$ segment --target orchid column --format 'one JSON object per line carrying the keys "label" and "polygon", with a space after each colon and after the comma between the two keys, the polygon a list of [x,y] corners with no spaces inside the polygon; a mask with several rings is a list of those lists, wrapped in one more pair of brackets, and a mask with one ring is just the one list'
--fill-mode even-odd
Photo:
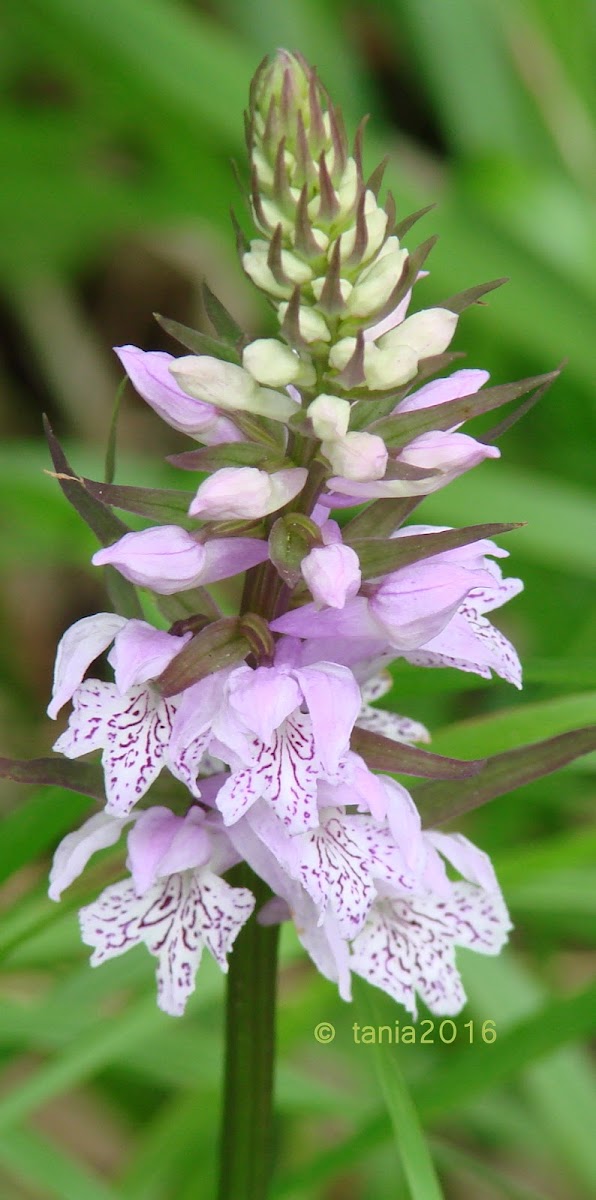
{"label": "orchid column", "polygon": [[[511,926],[489,857],[463,837],[433,827],[592,748],[577,732],[487,762],[447,759],[415,745],[430,739],[423,725],[375,706],[394,685],[387,667],[401,658],[425,668],[451,666],[489,680],[494,672],[520,688],[521,668],[515,649],[486,616],[520,592],[522,581],[504,577],[497,560],[508,555],[492,538],[515,527],[497,524],[453,529],[405,523],[421,498],[499,452],[494,443],[512,416],[477,440],[459,429],[467,419],[546,387],[555,374],[487,389],[488,373],[472,367],[445,374],[455,357],[448,349],[461,312],[497,283],[468,289],[439,306],[407,314],[431,241],[409,252],[401,241],[420,214],[395,222],[392,199],[379,202],[382,170],[363,178],[360,131],[350,151],[341,119],[312,70],[298,55],[280,51],[256,73],[247,120],[252,212],[259,236],[240,245],[243,268],[273,306],[277,336],[250,342],[207,287],[204,296],[213,336],[161,319],[188,353],[178,358],[125,345],[116,350],[134,388],[165,422],[192,438],[194,447],[170,459],[183,471],[203,473],[191,491],[132,487],[85,479],[72,470],[49,427],[48,438],[59,485],[102,542],[92,561],[104,569],[114,611],[86,616],[65,633],[58,648],[50,717],[72,702],[68,724],[53,746],[59,757],[25,764],[3,759],[2,772],[22,781],[60,782],[103,806],[57,847],[49,893],[57,901],[95,853],[126,839],[126,871],[80,913],[83,942],[93,948],[93,966],[142,942],[157,961],[158,1004],[169,1015],[181,1016],[193,991],[202,953],[206,949],[229,977],[220,1200],[266,1200],[270,1170],[277,928],[289,919],[318,970],[350,1001],[352,972],[384,990],[416,1020],[420,998],[432,1013],[451,1017],[467,1002],[455,961],[457,946],[497,955]],[[238,576],[239,611],[222,614],[209,587]],[[86,673],[107,648],[113,683]],[[112,509],[143,517],[148,527],[131,530]],[[394,775],[426,779],[411,794]],[[102,763],[75,761],[94,753]]]}

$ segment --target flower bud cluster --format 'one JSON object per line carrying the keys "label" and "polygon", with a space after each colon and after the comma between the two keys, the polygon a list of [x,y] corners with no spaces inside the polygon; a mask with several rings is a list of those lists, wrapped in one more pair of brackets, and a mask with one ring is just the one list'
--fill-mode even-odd
{"label": "flower bud cluster", "polygon": [[[299,55],[281,51],[256,73],[247,120],[247,139],[251,165],[251,198],[253,215],[260,234],[242,254],[246,274],[274,301],[282,334],[297,354],[283,380],[272,368],[277,354],[270,346],[271,366],[255,378],[297,384],[299,374],[308,376],[308,362],[330,366],[340,379],[349,363],[358,361],[357,333],[397,308],[410,285],[409,254],[394,231],[393,199],[382,205],[378,199],[382,168],[366,183],[362,171],[360,130],[351,152],[340,116],[314,72]],[[457,320],[441,310],[430,310],[417,324],[408,326],[404,335],[377,346],[369,342],[357,377],[346,375],[342,381],[383,391],[414,378],[420,358],[444,350]]]}

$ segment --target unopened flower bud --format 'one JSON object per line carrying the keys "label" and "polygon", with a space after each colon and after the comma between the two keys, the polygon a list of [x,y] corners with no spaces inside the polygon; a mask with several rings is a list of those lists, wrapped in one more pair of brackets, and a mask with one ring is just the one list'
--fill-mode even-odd
{"label": "unopened flower bud", "polygon": [[308,264],[288,250],[281,250],[281,267],[284,279],[275,277],[268,263],[269,243],[260,239],[256,239],[251,242],[250,250],[243,255],[242,261],[245,272],[259,288],[275,298],[289,299],[296,285],[302,285],[310,281],[313,273]]}
{"label": "unopened flower bud", "polygon": [[257,340],[246,347],[243,353],[243,366],[257,382],[272,387],[286,387],[290,382],[307,387],[312,386],[316,377],[312,364],[303,360],[288,346],[275,338]]}
{"label": "unopened flower bud", "polygon": [[314,548],[301,562],[301,572],[317,606],[327,606],[339,609],[343,608],[347,600],[358,593],[361,582],[361,574],[358,556],[353,549],[342,544],[333,544]]}
{"label": "unopened flower bud", "polygon": [[381,479],[385,473],[389,454],[381,437],[364,432],[350,432],[337,440],[323,442],[322,449],[337,475],[356,481],[365,481]]}
{"label": "unopened flower bud", "polygon": [[393,350],[405,346],[413,350],[419,359],[440,354],[447,349],[453,337],[458,321],[458,315],[445,308],[431,308],[415,313],[380,338],[378,344],[380,350]]}
{"label": "unopened flower bud", "polygon": [[241,367],[206,355],[196,356],[186,356],[174,361],[169,369],[181,388],[190,395],[229,411],[244,411],[262,415],[280,421],[287,421],[296,409],[296,404],[286,395],[259,386],[253,377]]}
{"label": "unopened flower bud", "polygon": [[399,282],[408,253],[405,248],[400,248],[397,239],[390,238],[386,244],[395,243],[395,248],[387,253],[381,253],[370,266],[361,272],[347,303],[348,312],[351,316],[368,317],[379,311],[387,302]]}
{"label": "unopened flower bud", "polygon": [[189,515],[211,520],[257,519],[277,510],[294,498],[303,489],[308,473],[306,468],[288,468],[270,474],[255,468],[224,468],[215,472],[201,484],[189,509]]}
{"label": "unopened flower bud", "polygon": [[[331,336],[328,326],[322,314],[311,308],[301,305],[298,316],[298,326],[300,335],[305,342],[309,344],[319,341],[328,342]],[[284,321],[288,308],[288,304],[284,302],[278,305],[278,315],[280,323]]]}
{"label": "unopened flower bud", "polygon": [[312,425],[315,436],[324,441],[331,441],[338,438],[342,438],[347,434],[350,416],[350,402],[332,395],[320,394],[309,406],[307,413]]}
{"label": "unopened flower bud", "polygon": [[[387,227],[388,218],[385,210],[378,205],[374,193],[367,191],[366,196],[364,214],[364,222],[366,230],[366,242],[362,258],[365,262],[376,256],[383,242]],[[342,263],[353,254],[357,240],[357,227],[355,223],[350,229],[343,233],[340,238],[340,256]]]}

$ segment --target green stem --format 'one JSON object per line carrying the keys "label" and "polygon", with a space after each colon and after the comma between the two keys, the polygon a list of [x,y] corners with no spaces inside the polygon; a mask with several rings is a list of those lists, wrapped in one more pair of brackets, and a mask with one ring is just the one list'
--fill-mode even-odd
{"label": "green stem", "polygon": [[[275,1008],[278,926],[260,926],[253,915],[238,936],[231,955],[227,986],[225,1074],[220,1146],[221,1152],[219,1200],[267,1200],[272,1160],[272,1105],[275,1041]],[[272,893],[244,862],[229,876],[234,885],[248,887],[256,897],[258,910]]]}

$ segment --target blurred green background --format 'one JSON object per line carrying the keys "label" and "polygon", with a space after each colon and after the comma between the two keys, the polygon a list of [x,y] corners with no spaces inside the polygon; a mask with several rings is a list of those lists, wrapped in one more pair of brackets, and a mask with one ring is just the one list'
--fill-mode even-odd
{"label": "blurred green background", "polygon": [[[527,683],[524,693],[450,672],[400,670],[394,706],[432,726],[434,748],[472,758],[596,720],[594,437],[596,250],[595,4],[576,0],[571,10],[556,0],[334,0],[211,0],[27,0],[4,11],[0,279],[3,346],[0,360],[2,625],[0,704],[3,754],[47,753],[55,734],[44,715],[56,639],[69,622],[106,605],[100,581],[88,562],[94,543],[49,477],[39,418],[47,410],[76,467],[98,478],[119,374],[110,346],[127,342],[175,350],[150,316],[154,310],[191,324],[203,322],[197,287],[203,277],[253,335],[269,329],[267,310],[239,270],[229,218],[231,204],[248,227],[229,159],[244,171],[242,120],[249,80],[261,56],[280,45],[298,49],[317,66],[352,131],[368,111],[367,155],[370,166],[389,153],[388,179],[400,215],[437,200],[417,239],[441,234],[416,299],[426,306],[477,282],[507,274],[512,282],[462,319],[455,346],[500,382],[568,365],[548,396],[502,442],[504,461],[485,465],[423,504],[421,519],[443,524],[514,520],[529,523],[508,539],[511,573],[524,576],[527,591],[497,618],[523,655]],[[409,1196],[382,1097],[406,1077],[440,1172],[445,1196],[457,1200],[578,1200],[596,1195],[596,1093],[588,1041],[596,1025],[594,761],[586,759],[467,818],[460,826],[494,855],[516,926],[510,949],[497,961],[460,956],[470,1000],[453,1043],[375,1048],[353,1044],[351,1026],[361,1010],[342,1005],[285,932],[281,993],[276,1200],[394,1200]],[[75,909],[117,871],[113,854],[97,865],[58,908],[45,899],[47,866],[56,841],[86,813],[87,801],[55,789],[33,792],[6,786],[0,874],[0,1195],[11,1200],[210,1200],[214,1189],[215,1129],[221,1061],[221,979],[206,961],[186,1020],[173,1022],[155,1009],[152,962],[143,950],[91,972],[78,937]],[[164,449],[181,446],[129,390],[122,412],[118,472],[120,482],[162,481]],[[497,1021],[496,1043],[466,1045],[465,1021]],[[338,1027],[334,1044],[318,1046],[311,1030],[324,1019]],[[378,1015],[392,1024],[403,1014],[381,996]]]}

